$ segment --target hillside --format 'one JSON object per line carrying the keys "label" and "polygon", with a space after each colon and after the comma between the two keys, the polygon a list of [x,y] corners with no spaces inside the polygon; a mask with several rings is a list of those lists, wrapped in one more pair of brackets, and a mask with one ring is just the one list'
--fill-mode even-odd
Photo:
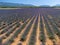
{"label": "hillside", "polygon": [[0,2],[0,7],[30,7],[35,6],[30,4],[25,4],[13,3],[4,2]]}

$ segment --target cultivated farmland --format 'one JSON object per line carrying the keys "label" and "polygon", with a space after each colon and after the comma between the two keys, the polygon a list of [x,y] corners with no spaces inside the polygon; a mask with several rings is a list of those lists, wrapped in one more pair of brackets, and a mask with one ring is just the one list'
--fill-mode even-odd
{"label": "cultivated farmland", "polygon": [[60,45],[60,9],[50,8],[19,8],[21,9],[17,8],[19,9],[0,9],[0,45]]}

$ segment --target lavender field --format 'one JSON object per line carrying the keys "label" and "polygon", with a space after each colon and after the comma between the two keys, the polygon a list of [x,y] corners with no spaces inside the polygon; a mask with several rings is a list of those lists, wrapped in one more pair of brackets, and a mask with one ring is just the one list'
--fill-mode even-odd
{"label": "lavender field", "polygon": [[15,9],[0,9],[0,45],[60,45],[60,9],[56,8],[19,8]]}

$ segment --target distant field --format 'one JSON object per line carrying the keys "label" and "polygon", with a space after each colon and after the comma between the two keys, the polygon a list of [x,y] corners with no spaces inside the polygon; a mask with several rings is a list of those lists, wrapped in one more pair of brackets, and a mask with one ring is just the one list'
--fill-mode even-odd
{"label": "distant field", "polygon": [[0,8],[0,10],[12,9],[23,9],[21,8]]}
{"label": "distant field", "polygon": [[60,10],[59,9],[51,8],[23,8],[25,9],[19,8],[0,8],[0,45],[60,45]]}
{"label": "distant field", "polygon": [[60,9],[60,8],[54,8],[56,9]]}

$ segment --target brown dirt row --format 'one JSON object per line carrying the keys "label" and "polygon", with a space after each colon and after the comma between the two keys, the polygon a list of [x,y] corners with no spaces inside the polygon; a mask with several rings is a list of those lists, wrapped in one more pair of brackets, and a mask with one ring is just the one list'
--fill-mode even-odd
{"label": "brown dirt row", "polygon": [[10,36],[6,39],[4,39],[2,43],[4,44],[6,41],[10,39],[19,28],[20,27],[16,28],[14,32],[10,34]]}
{"label": "brown dirt row", "polygon": [[4,39],[2,42],[3,44],[14,35],[14,33],[21,27],[17,27],[13,33],[9,35],[11,36],[7,37],[7,39]]}
{"label": "brown dirt row", "polygon": [[18,37],[14,39],[14,42],[10,45],[18,45],[16,44],[20,43],[21,36],[24,32],[30,23],[32,21],[33,17],[32,18],[25,27],[26,28],[22,29],[22,31],[18,36]]}
{"label": "brown dirt row", "polygon": [[[2,30],[1,32],[5,29],[12,25],[16,23],[15,21],[14,23],[10,25],[3,29]],[[10,30],[14,28],[15,27],[17,26],[15,24],[13,27],[8,30]],[[1,35],[0,36],[1,37],[5,35],[8,31],[7,32]],[[26,20],[26,21],[27,22],[29,19]],[[22,23],[21,27],[23,25]]]}
{"label": "brown dirt row", "polygon": [[[60,40],[56,34],[54,34],[55,36],[55,40],[56,38],[55,43],[58,45],[60,45]],[[49,21],[48,23],[51,28],[53,33],[54,33],[53,29],[54,30],[52,27],[52,24],[51,26]]]}
{"label": "brown dirt row", "polygon": [[28,42],[30,38],[31,32],[32,34],[33,29],[36,19],[36,17],[34,21],[28,34],[27,37],[26,41],[21,44],[24,45],[28,45]]}
{"label": "brown dirt row", "polygon": [[39,13],[38,20],[38,24],[36,34],[37,32],[36,36],[37,34],[36,39],[36,45],[40,45],[41,44],[39,39],[40,29],[40,15]]}
{"label": "brown dirt row", "polygon": [[14,33],[21,27],[17,27],[14,32],[10,34],[10,36],[6,39],[4,39],[3,43],[2,41],[3,44],[14,35]]}
{"label": "brown dirt row", "polygon": [[3,30],[16,23],[15,21],[14,23],[13,23],[10,25],[0,30],[1,33]]}
{"label": "brown dirt row", "polygon": [[[51,19],[54,20],[52,19],[53,17],[50,15],[50,16],[49,18],[49,16],[48,14],[49,19],[50,17],[52,17]],[[60,27],[56,27],[59,29],[60,31]],[[54,24],[56,25],[55,22]]]}
{"label": "brown dirt row", "polygon": [[5,34],[8,34],[6,33],[10,31],[10,30],[16,27],[16,25],[14,26],[13,27],[9,29],[9,31],[8,31],[5,33],[0,35],[0,37],[5,36]]}
{"label": "brown dirt row", "polygon": [[42,16],[44,27],[44,31],[46,38],[46,45],[53,45],[52,41],[49,39],[47,33],[44,21],[44,18]]}

